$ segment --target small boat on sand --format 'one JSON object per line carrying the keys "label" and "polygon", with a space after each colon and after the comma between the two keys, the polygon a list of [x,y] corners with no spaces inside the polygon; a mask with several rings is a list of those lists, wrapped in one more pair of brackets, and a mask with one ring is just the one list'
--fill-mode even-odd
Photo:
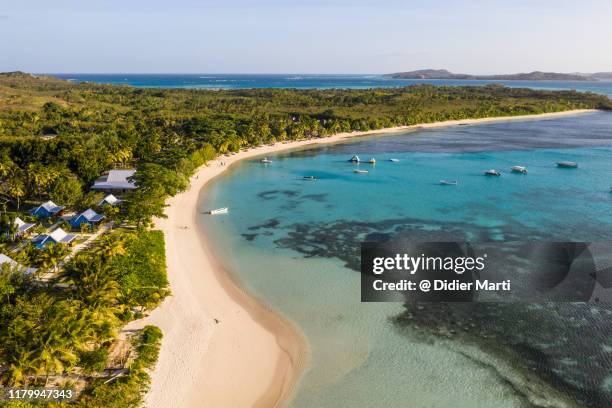
{"label": "small boat on sand", "polygon": [[227,214],[229,210],[229,208],[227,207],[222,207],[224,208],[220,208],[209,211],[208,213],[211,215]]}
{"label": "small boat on sand", "polygon": [[272,163],[272,160],[266,159],[268,158],[264,158],[260,160],[260,164],[261,163],[267,164]]}
{"label": "small boat on sand", "polygon": [[578,166],[578,164],[574,162],[566,161],[561,161],[563,162],[558,162],[556,163],[559,168],[577,168]]}
{"label": "small boat on sand", "polygon": [[388,160],[391,162],[397,162],[401,161],[399,159],[391,158]]}
{"label": "small boat on sand", "polygon": [[360,160],[359,156],[355,155],[348,161],[354,163],[359,163],[360,161]]}
{"label": "small boat on sand", "polygon": [[513,166],[511,169],[512,172],[514,173],[527,174],[528,172],[526,168],[527,167],[521,166]]}
{"label": "small boat on sand", "polygon": [[359,174],[367,174],[369,173],[368,170],[355,170],[352,172]]}
{"label": "small boat on sand", "polygon": [[449,185],[454,186],[458,185],[458,181],[454,180],[440,180],[440,185]]}
{"label": "small boat on sand", "polygon": [[487,176],[501,176],[501,172],[495,169],[491,169],[484,172],[486,173],[483,173]]}

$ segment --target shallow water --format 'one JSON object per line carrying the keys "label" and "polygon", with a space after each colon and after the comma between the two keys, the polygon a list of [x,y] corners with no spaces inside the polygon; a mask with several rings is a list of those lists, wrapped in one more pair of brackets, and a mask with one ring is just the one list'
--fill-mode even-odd
{"label": "shallow water", "polygon": [[[359,302],[358,245],[361,240],[402,235],[417,240],[490,240],[503,241],[564,240],[612,241],[612,113],[591,113],[572,117],[433,129],[379,137],[366,137],[335,145],[273,155],[273,163],[266,166],[254,160],[242,162],[206,189],[201,210],[229,206],[230,215],[202,218],[203,228],[219,239],[213,243],[226,267],[235,272],[247,288],[297,323],[311,344],[311,361],[291,405],[298,407],[376,406],[395,407],[528,407],[527,372],[536,373],[563,393],[561,397],[550,391],[545,398],[567,398],[589,406],[610,406],[612,395],[610,311],[606,306],[573,305],[528,307],[517,305],[491,306],[477,309],[461,306],[412,308],[399,304],[363,304]],[[376,157],[379,163],[354,165],[346,161],[354,154]],[[578,170],[562,170],[554,165],[559,159],[579,162]],[[524,165],[530,170],[528,175],[509,174],[512,165]],[[484,169],[499,168],[504,174],[497,179],[483,176]],[[439,179],[458,179],[458,186],[439,186]],[[461,335],[448,335],[456,325],[462,326]],[[308,182],[299,178],[312,174],[320,179]],[[369,174],[353,174],[354,168],[369,169]],[[510,355],[513,363],[495,363],[497,357],[507,362]]]}

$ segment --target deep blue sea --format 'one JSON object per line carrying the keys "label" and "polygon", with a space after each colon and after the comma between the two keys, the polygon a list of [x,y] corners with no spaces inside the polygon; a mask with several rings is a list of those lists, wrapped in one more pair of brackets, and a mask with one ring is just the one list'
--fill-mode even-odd
{"label": "deep blue sea", "polygon": [[521,87],[556,90],[561,89],[573,89],[581,91],[588,91],[612,96],[612,81],[599,81],[595,82],[579,81],[493,81],[471,80],[412,80],[390,79],[380,75],[322,75],[276,74],[272,75],[254,74],[50,74],[67,80],[114,84],[121,84],[142,87],[212,89],[271,88],[325,89],[336,88],[345,88],[361,89],[383,87],[399,87],[417,84],[448,85],[454,86],[477,85],[484,85],[492,83],[502,84],[511,87]]}
{"label": "deep blue sea", "polygon": [[[226,268],[233,272],[251,292],[263,299],[301,327],[311,347],[310,363],[291,404],[295,407],[428,407],[451,408],[612,406],[612,308],[608,305],[576,304],[549,304],[431,305],[412,311],[400,303],[360,303],[359,242],[382,236],[403,236],[418,241],[476,240],[515,241],[612,240],[612,113],[590,113],[568,117],[441,128],[391,135],[359,138],[335,145],[279,153],[268,157],[274,161],[266,166],[255,159],[240,163],[205,189],[200,205],[201,211],[228,206],[231,212],[222,216],[201,216],[201,221]],[[377,165],[359,164],[369,174],[353,174],[356,166],[346,161],[354,154],[378,159]],[[577,170],[562,170],[554,164],[563,159],[580,163]],[[526,176],[509,173],[512,165],[524,165],[530,170]],[[484,176],[482,172],[493,167],[505,173],[497,179]],[[441,186],[439,179],[458,179],[458,186]],[[317,181],[304,181],[302,176],[319,176]]]}

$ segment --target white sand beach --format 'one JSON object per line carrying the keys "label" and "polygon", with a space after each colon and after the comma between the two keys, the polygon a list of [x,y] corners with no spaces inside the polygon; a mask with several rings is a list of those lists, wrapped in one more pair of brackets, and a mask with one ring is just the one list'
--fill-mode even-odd
{"label": "white sand beach", "polygon": [[451,121],[362,132],[346,133],[324,138],[263,146],[218,159],[201,167],[192,179],[188,190],[168,200],[167,218],[155,220],[156,226],[165,233],[167,264],[172,295],[146,318],[132,323],[126,328],[135,329],[150,324],[160,326],[164,335],[158,363],[152,375],[151,389],[146,397],[146,406],[152,408],[189,407],[277,407],[287,404],[308,360],[308,346],[300,331],[278,313],[241,289],[239,284],[216,262],[198,222],[198,202],[201,188],[238,161],[283,150],[320,144],[338,142],[344,139],[366,135],[403,132],[412,129],[483,123],[549,118],[588,112],[590,110],[575,110],[550,114]]}

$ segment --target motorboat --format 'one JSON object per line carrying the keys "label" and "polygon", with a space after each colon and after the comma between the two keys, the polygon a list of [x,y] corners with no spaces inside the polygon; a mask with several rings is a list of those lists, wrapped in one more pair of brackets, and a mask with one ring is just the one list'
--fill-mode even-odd
{"label": "motorboat", "polygon": [[211,215],[227,214],[229,210],[229,208],[227,207],[222,207],[224,208],[220,208],[209,211],[208,213]]}
{"label": "motorboat", "polygon": [[374,158],[369,158],[371,159],[367,162],[371,164],[376,164],[376,159]]}
{"label": "motorboat", "polygon": [[527,174],[528,172],[526,168],[527,167],[521,166],[513,166],[511,169],[512,172],[514,173]]}
{"label": "motorboat", "polygon": [[264,158],[260,160],[260,164],[261,163],[267,164],[272,163],[272,160],[266,159],[268,158]]}
{"label": "motorboat", "polygon": [[360,161],[360,160],[359,156],[355,155],[348,161],[354,163],[359,163]]}
{"label": "motorboat", "polygon": [[302,180],[311,181],[315,181],[319,178],[315,176],[304,176],[303,175]]}
{"label": "motorboat", "polygon": [[558,162],[556,163],[559,168],[577,168],[578,166],[578,164],[574,162],[566,161],[561,161],[563,162]]}
{"label": "motorboat", "polygon": [[355,170],[352,172],[359,174],[365,174],[369,173],[368,170]]}
{"label": "motorboat", "polygon": [[484,172],[486,173],[483,173],[487,176],[501,176],[501,172],[495,169],[491,169]]}
{"label": "motorboat", "polygon": [[449,185],[456,186],[458,183],[458,181],[454,180],[440,180],[440,185]]}
{"label": "motorboat", "polygon": [[395,162],[395,163],[400,161],[399,159],[391,158],[388,160],[391,162]]}

